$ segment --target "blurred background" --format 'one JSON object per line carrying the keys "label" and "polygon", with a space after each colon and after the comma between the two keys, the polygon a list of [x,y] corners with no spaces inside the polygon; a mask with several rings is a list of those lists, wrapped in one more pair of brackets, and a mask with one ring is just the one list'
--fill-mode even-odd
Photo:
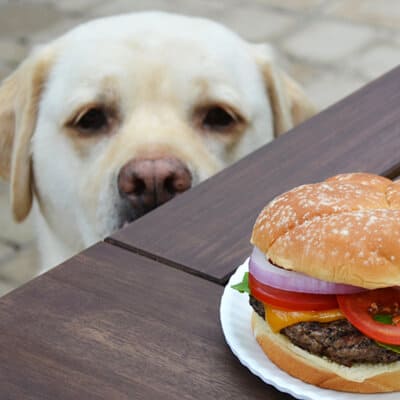
{"label": "blurred background", "polygon": [[[397,65],[400,60],[400,0],[217,0],[56,0],[0,0],[0,80],[7,76],[29,52],[33,46],[47,41],[83,22],[93,18],[121,13],[148,10],[161,10],[205,17],[221,22],[250,41],[271,43],[278,51],[280,63],[305,89],[311,99],[319,109],[325,108]],[[31,218],[19,226],[14,223],[9,211],[8,186],[0,181],[0,296],[30,279],[36,274],[37,262],[34,233]]]}

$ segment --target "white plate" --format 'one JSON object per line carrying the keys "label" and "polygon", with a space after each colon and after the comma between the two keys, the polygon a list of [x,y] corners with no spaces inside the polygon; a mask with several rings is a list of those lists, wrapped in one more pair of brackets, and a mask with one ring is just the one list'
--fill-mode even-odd
{"label": "white plate", "polygon": [[368,395],[347,393],[324,389],[305,383],[289,375],[274,365],[264,354],[252,334],[250,321],[252,309],[248,303],[248,294],[241,294],[235,290],[231,289],[231,285],[241,282],[243,275],[248,269],[248,259],[235,271],[227,285],[221,298],[220,311],[220,316],[223,332],[226,340],[232,351],[237,357],[243,365],[247,367],[251,372],[259,377],[265,382],[273,386],[280,391],[288,393],[299,399],[310,400],[359,400],[363,399],[390,400],[400,400],[400,393],[374,394]]}

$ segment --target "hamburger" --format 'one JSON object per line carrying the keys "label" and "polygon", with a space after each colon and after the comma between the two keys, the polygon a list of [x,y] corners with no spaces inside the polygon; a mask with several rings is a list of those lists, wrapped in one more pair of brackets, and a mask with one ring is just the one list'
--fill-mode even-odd
{"label": "hamburger", "polygon": [[249,261],[249,272],[235,288],[249,293],[249,302],[253,309],[251,327],[257,341],[271,361],[294,377],[323,388],[359,393],[374,393],[400,391],[400,183],[373,174],[353,173],[338,175],[319,183],[300,186],[277,197],[264,208],[255,222],[251,239],[254,249]]}

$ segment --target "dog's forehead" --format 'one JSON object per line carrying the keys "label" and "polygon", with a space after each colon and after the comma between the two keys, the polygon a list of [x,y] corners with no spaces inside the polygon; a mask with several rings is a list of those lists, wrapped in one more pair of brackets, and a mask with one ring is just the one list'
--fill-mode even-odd
{"label": "dog's forehead", "polygon": [[227,52],[244,50],[245,43],[239,36],[222,25],[208,19],[199,18],[160,12],[142,12],[99,19],[83,24],[72,30],[63,37],[75,45],[81,41],[91,41],[100,43],[102,41],[129,41],[138,42],[148,48],[158,48],[166,44],[183,41],[194,44],[218,55],[224,56]]}
{"label": "dog's forehead", "polygon": [[93,80],[105,73],[121,75],[134,71],[142,65],[148,68],[152,65],[161,65],[166,69],[171,66],[178,72],[180,68],[187,74],[198,72],[202,67],[206,73],[208,68],[213,67],[212,76],[218,76],[218,68],[222,74],[226,69],[231,73],[246,71],[254,62],[249,50],[248,44],[235,34],[221,25],[209,20],[156,12],[147,12],[106,18],[90,22],[71,31],[59,40],[59,62],[57,67],[64,70],[63,76],[70,76],[72,72],[83,75],[90,74]]}

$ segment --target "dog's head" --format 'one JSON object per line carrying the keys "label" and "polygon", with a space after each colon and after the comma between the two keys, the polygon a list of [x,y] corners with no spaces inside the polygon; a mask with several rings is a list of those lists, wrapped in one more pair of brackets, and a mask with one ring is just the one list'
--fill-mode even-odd
{"label": "dog's head", "polygon": [[222,26],[210,21],[161,13],[142,13],[97,20],[81,26],[34,52],[0,87],[0,175],[11,181],[12,208],[16,221],[22,221],[29,213],[34,196],[49,226],[68,243],[73,235],[80,235],[84,244],[89,244],[208,177],[311,115],[312,107],[298,86],[274,64],[267,46],[249,44]]}

